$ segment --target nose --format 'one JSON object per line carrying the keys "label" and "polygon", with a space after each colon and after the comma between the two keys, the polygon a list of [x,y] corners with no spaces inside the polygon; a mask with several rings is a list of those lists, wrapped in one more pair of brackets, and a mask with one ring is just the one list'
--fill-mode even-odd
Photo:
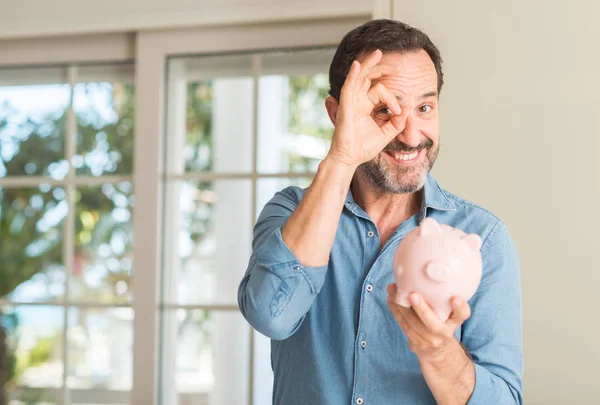
{"label": "nose", "polygon": [[448,281],[450,277],[450,272],[449,268],[440,262],[433,261],[428,264],[425,268],[425,273],[428,278],[432,281],[439,283],[444,283]]}
{"label": "nose", "polygon": [[410,147],[416,147],[420,144],[421,140],[421,135],[417,120],[415,120],[412,116],[408,116],[405,122],[405,127],[403,131],[399,133],[396,139],[402,142]]}

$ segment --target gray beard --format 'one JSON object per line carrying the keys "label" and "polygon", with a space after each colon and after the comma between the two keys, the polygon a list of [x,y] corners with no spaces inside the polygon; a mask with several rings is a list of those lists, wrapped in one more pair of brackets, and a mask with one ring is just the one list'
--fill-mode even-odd
{"label": "gray beard", "polygon": [[[413,193],[418,191],[424,187],[428,174],[431,170],[438,154],[439,148],[436,150],[428,149],[425,157],[424,164],[418,167],[409,167],[405,168],[397,166],[390,165],[379,156],[370,161],[363,163],[359,167],[365,177],[373,187],[382,191],[397,194]],[[388,150],[395,150],[390,148]]]}

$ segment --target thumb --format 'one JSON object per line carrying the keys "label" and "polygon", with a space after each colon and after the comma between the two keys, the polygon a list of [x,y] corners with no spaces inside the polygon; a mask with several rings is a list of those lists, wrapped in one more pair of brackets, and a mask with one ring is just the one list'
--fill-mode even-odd
{"label": "thumb", "polygon": [[388,295],[392,297],[394,299],[397,291],[397,287],[395,283],[391,283],[387,285],[387,289]]}
{"label": "thumb", "polygon": [[404,111],[399,115],[393,115],[384,125],[380,127],[386,141],[386,144],[399,134],[405,129],[407,117]]}

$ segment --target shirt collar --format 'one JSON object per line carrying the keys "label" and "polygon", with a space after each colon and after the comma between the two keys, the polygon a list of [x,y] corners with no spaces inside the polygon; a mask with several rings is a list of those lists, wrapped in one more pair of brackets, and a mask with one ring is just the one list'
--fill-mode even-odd
{"label": "shirt collar", "polygon": [[[431,209],[445,211],[452,211],[456,210],[456,206],[452,202],[431,173],[428,173],[424,187],[424,200],[421,212],[420,219],[424,218],[426,215],[426,210]],[[345,206],[356,215],[360,207],[356,204],[352,194],[351,189],[349,189],[347,194]]]}
{"label": "shirt collar", "polygon": [[423,209],[431,208],[432,209],[444,211],[452,211],[456,210],[456,206],[452,202],[446,193],[435,179],[431,173],[428,173],[426,181],[424,188],[424,200]]}

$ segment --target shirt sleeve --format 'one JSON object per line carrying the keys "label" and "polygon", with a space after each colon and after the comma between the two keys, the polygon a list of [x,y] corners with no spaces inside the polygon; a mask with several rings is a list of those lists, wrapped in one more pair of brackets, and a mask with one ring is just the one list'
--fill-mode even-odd
{"label": "shirt sleeve", "polygon": [[292,188],[286,188],[276,194],[264,207],[254,228],[253,237],[253,249],[247,270],[238,288],[238,303],[245,319],[258,331],[271,339],[282,340],[290,336],[299,328],[324,282],[327,266],[317,267],[303,266],[282,239],[281,229],[298,204],[298,199]]}
{"label": "shirt sleeve", "polygon": [[499,220],[485,240],[482,247],[483,275],[479,289],[470,302],[472,315],[463,325],[461,339],[473,358],[475,370],[475,387],[467,405],[485,405],[489,404],[510,405],[523,403],[522,386],[523,363],[522,348],[522,313],[520,267],[520,261],[517,249],[504,224]]}

